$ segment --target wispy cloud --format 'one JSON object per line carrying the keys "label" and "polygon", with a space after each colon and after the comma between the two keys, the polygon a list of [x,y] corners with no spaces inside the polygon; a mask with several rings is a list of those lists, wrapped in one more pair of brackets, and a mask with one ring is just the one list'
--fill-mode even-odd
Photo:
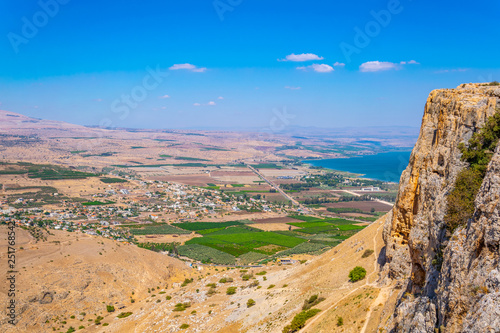
{"label": "wispy cloud", "polygon": [[278,61],[287,61],[300,62],[316,60],[323,60],[324,58],[319,56],[315,54],[309,53],[296,54],[292,53],[292,54],[286,56],[285,59],[278,59]]}
{"label": "wispy cloud", "polygon": [[325,64],[311,64],[313,65],[297,67],[298,70],[303,70],[305,71],[312,70],[316,72],[322,73],[326,73],[334,71],[334,69],[332,66]]}
{"label": "wispy cloud", "polygon": [[171,97],[168,95],[164,95],[159,97],[161,99],[166,99]]}
{"label": "wispy cloud", "polygon": [[175,64],[168,69],[173,70],[188,70],[194,72],[204,72],[208,69],[204,67],[198,67],[194,65],[187,63],[184,64]]}
{"label": "wispy cloud", "polygon": [[389,62],[373,61],[366,62],[362,64],[361,64],[359,68],[361,72],[374,72],[392,70],[397,70],[401,69],[404,65],[410,64],[414,65],[415,64],[420,64],[414,60],[409,60],[411,61],[402,61],[398,63]]}
{"label": "wispy cloud", "polygon": [[208,106],[214,106],[217,104],[213,101],[209,101],[208,103],[204,104],[199,103],[195,103],[192,105],[197,106],[203,106],[201,105]]}
{"label": "wispy cloud", "polygon": [[336,62],[332,65],[335,67],[345,67],[345,63]]}
{"label": "wispy cloud", "polygon": [[468,70],[467,68],[458,68],[454,69],[446,69],[435,71],[434,73],[440,74],[443,73],[462,72],[464,72]]}
{"label": "wispy cloud", "polygon": [[225,98],[221,96],[218,97],[219,100],[223,100]]}
{"label": "wispy cloud", "polygon": [[299,90],[302,88],[300,87],[287,86],[283,87],[286,89],[295,90]]}

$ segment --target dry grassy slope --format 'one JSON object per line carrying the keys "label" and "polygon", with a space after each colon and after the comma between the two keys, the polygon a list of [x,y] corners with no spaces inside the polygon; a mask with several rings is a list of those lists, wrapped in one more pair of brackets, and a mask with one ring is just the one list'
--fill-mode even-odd
{"label": "dry grassy slope", "polygon": [[[309,320],[305,328],[300,332],[375,332],[380,321],[391,313],[396,300],[389,297],[390,286],[381,289],[377,281],[379,277],[379,269],[378,258],[384,245],[382,238],[382,231],[385,218],[382,218],[333,249],[303,265],[298,265],[292,268],[282,267],[278,272],[268,274],[268,282],[277,286],[288,286],[268,293],[264,289],[262,298],[254,297],[258,304],[242,315],[237,321],[241,324],[241,332],[280,332],[301,309],[304,300],[315,293],[327,299],[314,308],[323,310],[317,316]],[[363,266],[367,271],[367,276],[364,280],[353,283],[349,282],[348,273],[354,266]],[[361,258],[365,249],[373,249],[375,253],[366,258]],[[338,316],[343,317],[344,324],[340,327],[336,325]]]}
{"label": "dry grassy slope", "polygon": [[[262,276],[256,276],[263,288],[239,288],[235,295],[229,296],[224,293],[228,286],[247,286],[250,282],[241,281],[239,270],[217,271],[213,268],[205,269],[201,274],[188,271],[183,263],[165,256],[108,240],[58,231],[46,241],[36,243],[26,231],[18,229],[17,246],[25,248],[18,253],[18,267],[21,273],[18,278],[20,322],[15,330],[6,325],[3,316],[1,326],[8,328],[7,332],[49,332],[55,326],[57,331],[65,331],[71,326],[77,328],[83,324],[88,332],[177,332],[182,322],[191,325],[185,332],[280,332],[300,310],[304,300],[313,294],[319,294],[327,299],[316,307],[323,311],[309,321],[303,332],[375,332],[381,318],[387,317],[393,310],[395,299],[389,297],[390,287],[381,288],[377,285],[378,267],[377,259],[383,245],[381,235],[383,222],[379,220],[332,250],[302,265],[288,266],[271,266],[253,270],[253,273],[264,270],[268,271],[265,282]],[[348,272],[358,264],[367,270],[367,278],[356,283],[348,282]],[[206,298],[207,283],[213,283],[226,276],[234,278],[234,283],[217,286],[218,294]],[[187,311],[179,313],[172,312],[173,304],[190,300],[193,306]],[[184,279],[189,274],[195,277],[195,282],[182,289],[171,284]],[[127,305],[113,314],[107,316],[105,304]],[[108,326],[95,326],[87,319],[94,319],[101,314]],[[117,319],[116,314],[123,311],[132,311],[133,315],[124,319]],[[0,262],[5,265],[5,242],[2,241]],[[0,302],[7,302],[4,283],[0,292]],[[367,258],[361,258],[365,249],[372,249],[376,252]],[[147,293],[147,288],[158,287],[156,298]],[[258,303],[249,309],[245,305],[250,297]],[[338,316],[344,317],[344,326],[336,326]],[[129,302],[133,291],[136,301],[133,305]],[[169,283],[166,294],[158,294]],[[6,228],[2,226],[1,233],[4,241]],[[171,295],[173,300],[165,301],[165,295]],[[88,313],[85,318],[77,316],[82,312]],[[196,309],[197,315],[189,314]],[[58,315],[59,321],[53,320]],[[63,320],[68,322],[63,326]]]}
{"label": "dry grassy slope", "polygon": [[[17,228],[17,267],[19,271],[17,281],[17,310],[19,322],[15,329],[7,324],[4,310],[0,315],[0,332],[39,332],[52,331],[53,326],[64,332],[71,326],[77,327],[82,324],[78,319],[78,313],[86,312],[87,316],[83,322],[86,327],[88,318],[94,318],[98,315],[106,316],[106,304],[110,304],[131,306],[130,297],[134,290],[134,298],[140,300],[148,295],[147,288],[160,287],[183,280],[190,272],[183,263],[166,256],[132,246],[105,239],[79,234],[53,230],[54,235],[47,235],[47,241],[36,241],[27,231]],[[0,226],[0,269],[7,272],[6,226]],[[2,282],[0,292],[0,304],[7,304],[6,282]],[[51,320],[58,315],[61,320],[67,320],[65,328]],[[74,314],[77,319],[69,319]],[[50,323],[44,324],[47,319]]]}
{"label": "dry grassy slope", "polygon": [[[381,290],[377,283],[379,269],[378,260],[379,255],[384,245],[382,238],[383,218],[382,218],[340,245],[314,260],[307,266],[298,271],[288,279],[290,287],[294,285],[302,289],[302,295],[298,294],[294,302],[298,307],[308,295],[319,293],[327,299],[316,307],[323,311],[308,322],[302,332],[359,332],[365,330],[370,333],[375,331],[382,313],[379,304],[386,304],[386,290]],[[354,283],[348,282],[348,272],[356,266],[363,266],[367,271],[367,277],[363,280]],[[372,249],[376,252],[367,258],[361,257],[365,249]],[[342,317],[344,324],[340,326],[336,326],[338,317]],[[389,301],[386,305],[390,307]],[[287,323],[292,319],[288,318]]]}
{"label": "dry grassy slope", "polygon": [[[105,330],[109,332],[177,332],[182,322],[191,325],[185,332],[219,332],[223,333],[238,332],[280,332],[301,309],[304,300],[314,294],[319,294],[327,299],[316,307],[323,311],[309,321],[303,332],[375,332],[380,320],[393,311],[395,299],[388,296],[391,287],[381,288],[377,283],[379,269],[377,259],[383,245],[381,234],[384,221],[378,221],[332,250],[318,257],[313,258],[306,264],[290,266],[271,266],[253,270],[254,275],[257,271],[267,270],[266,281],[260,276],[256,276],[262,288],[239,288],[250,283],[241,281],[239,270],[219,271],[210,270],[211,275],[207,276],[205,269],[196,281],[184,288],[177,288],[168,292],[173,298],[169,301],[162,300],[161,303],[141,301],[137,306],[141,309],[128,318],[120,320],[113,319]],[[367,279],[354,283],[348,282],[348,272],[357,265],[364,267],[367,271]],[[218,284],[216,296],[205,297],[206,284],[216,282],[222,277],[233,277],[235,282],[228,284]],[[186,312],[172,312],[173,304],[190,300],[193,306]],[[230,296],[224,293],[229,285],[238,287],[237,294]],[[372,249],[376,252],[367,258],[361,258],[365,249]],[[244,306],[250,297],[256,301],[256,305],[250,308]],[[336,326],[338,316],[342,316],[345,324],[340,327]],[[193,310],[197,311],[196,315],[189,314]],[[268,289],[271,284],[276,286]]]}

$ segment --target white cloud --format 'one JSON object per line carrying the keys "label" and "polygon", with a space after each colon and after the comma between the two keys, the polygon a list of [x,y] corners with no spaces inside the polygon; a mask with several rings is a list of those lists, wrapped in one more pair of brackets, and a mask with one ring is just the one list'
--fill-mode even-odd
{"label": "white cloud", "polygon": [[359,68],[361,72],[374,72],[390,70],[397,70],[401,69],[404,65],[410,65],[419,64],[418,62],[414,60],[409,60],[411,61],[402,61],[398,63],[389,62],[371,61],[361,64]]}
{"label": "white cloud", "polygon": [[216,105],[216,103],[212,101],[210,101],[210,103],[209,101],[207,105],[214,106]]}
{"label": "white cloud", "polygon": [[218,97],[219,100],[223,100],[225,98],[221,96]]}
{"label": "white cloud", "polygon": [[361,72],[374,72],[398,69],[400,68],[400,64],[390,62],[370,61],[362,64],[361,64],[359,68]]}
{"label": "white cloud", "polygon": [[345,63],[336,62],[332,65],[335,67],[344,67],[345,65]]}
{"label": "white cloud", "polygon": [[455,69],[447,69],[435,71],[434,73],[439,74],[443,73],[460,72],[464,72],[468,70],[467,68],[459,68]]}
{"label": "white cloud", "polygon": [[294,54],[293,53],[291,54],[286,56],[285,59],[278,59],[278,61],[288,61],[301,62],[315,60],[323,60],[324,58],[312,53]]}
{"label": "white cloud", "polygon": [[208,69],[204,67],[198,67],[194,65],[187,63],[184,64],[175,64],[168,69],[173,70],[183,70],[181,69],[188,70],[194,72],[204,72]]}
{"label": "white cloud", "polygon": [[285,86],[285,89],[295,90],[299,90],[302,88],[300,87],[295,87],[289,86]]}
{"label": "white cloud", "polygon": [[326,73],[334,71],[334,68],[326,64],[313,64],[309,66],[305,66],[297,67],[297,69],[306,71],[311,69],[315,71],[316,72],[322,73]]}
{"label": "white cloud", "polygon": [[195,103],[192,105],[196,106],[200,106],[202,104],[198,103]]}
{"label": "white cloud", "polygon": [[159,97],[161,99],[171,98],[170,97],[169,95],[164,95]]}

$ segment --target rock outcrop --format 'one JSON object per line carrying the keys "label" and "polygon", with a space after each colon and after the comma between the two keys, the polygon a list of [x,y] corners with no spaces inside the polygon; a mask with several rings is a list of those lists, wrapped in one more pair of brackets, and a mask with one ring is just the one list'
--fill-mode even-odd
{"label": "rock outcrop", "polygon": [[500,332],[500,203],[500,149],[496,149],[479,193],[476,198],[474,216],[464,228],[459,228],[451,235],[447,234],[444,221],[448,195],[453,188],[457,175],[467,164],[461,160],[460,143],[468,141],[474,133],[482,127],[487,119],[500,109],[500,87],[477,84],[465,84],[453,89],[435,90],[430,94],[425,107],[419,139],[413,150],[408,167],[402,174],[397,201],[387,220],[384,230],[384,240],[386,244],[386,262],[383,272],[386,278],[400,281],[400,298],[394,315],[381,327],[391,332]]}

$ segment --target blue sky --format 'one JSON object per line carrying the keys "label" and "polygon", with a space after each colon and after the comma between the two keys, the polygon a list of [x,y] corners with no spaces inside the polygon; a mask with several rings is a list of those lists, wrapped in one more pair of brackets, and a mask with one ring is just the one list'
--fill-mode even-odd
{"label": "blue sky", "polygon": [[84,125],[156,128],[198,128],[255,129],[267,127],[278,109],[291,114],[289,125],[329,127],[360,126],[419,126],[426,98],[431,89],[453,88],[464,82],[500,81],[500,55],[498,15],[500,4],[497,0],[486,0],[476,4],[466,1],[425,1],[419,0],[361,1],[225,0],[141,1],[47,0],[22,2],[10,0],[1,2],[0,39],[0,108],[40,118],[61,120]]}

